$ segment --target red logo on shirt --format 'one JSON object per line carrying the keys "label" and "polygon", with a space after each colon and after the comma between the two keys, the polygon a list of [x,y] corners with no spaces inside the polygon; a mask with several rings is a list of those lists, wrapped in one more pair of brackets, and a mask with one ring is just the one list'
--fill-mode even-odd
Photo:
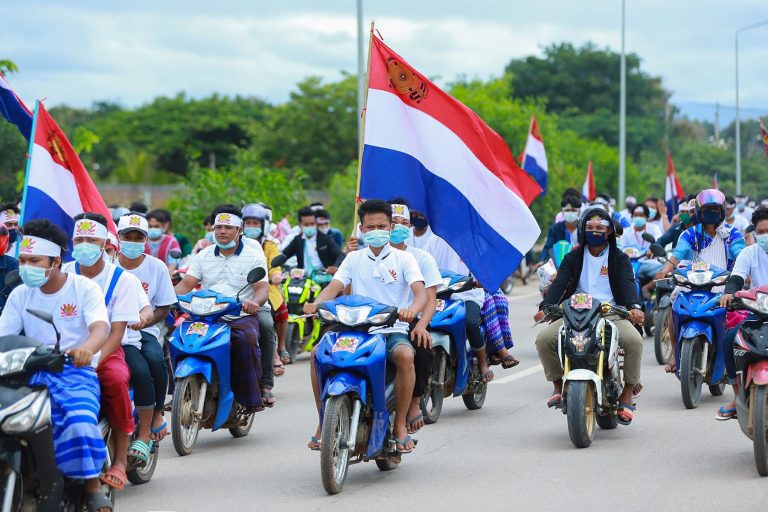
{"label": "red logo on shirt", "polygon": [[77,316],[77,310],[76,305],[72,304],[65,304],[61,306],[60,311],[61,318],[71,318]]}
{"label": "red logo on shirt", "polygon": [[603,277],[607,277],[608,275],[608,269],[607,265],[602,265],[600,271],[600,276]]}
{"label": "red logo on shirt", "polygon": [[145,282],[141,282],[142,286],[146,294],[147,293],[148,295],[149,289],[149,283]]}
{"label": "red logo on shirt", "polygon": [[397,279],[397,273],[395,269],[390,268],[388,270],[392,278],[396,281]]}

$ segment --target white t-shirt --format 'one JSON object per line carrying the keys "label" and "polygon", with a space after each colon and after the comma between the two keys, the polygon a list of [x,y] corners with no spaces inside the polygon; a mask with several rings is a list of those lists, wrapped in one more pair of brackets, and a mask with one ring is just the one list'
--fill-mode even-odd
{"label": "white t-shirt", "polygon": [[756,287],[768,284],[768,253],[757,244],[753,244],[744,248],[739,254],[735,261],[732,274],[740,276],[744,279],[749,278],[751,281],[751,287]]}
{"label": "white t-shirt", "polygon": [[[269,282],[266,273],[267,267],[266,258],[260,244],[256,243],[241,242],[236,251],[229,256],[222,255],[215,244],[204,249],[191,259],[187,274],[200,280],[202,288],[214,291],[234,299],[241,290],[240,301],[253,301],[255,294],[253,287],[248,285],[247,276],[252,269],[259,267],[265,269],[265,275],[261,282]],[[243,311],[240,316],[248,316]],[[264,305],[268,307],[269,301]]]}
{"label": "white t-shirt", "polygon": [[726,218],[726,223],[738,229],[742,234],[742,235],[746,235],[746,230],[751,224],[750,220],[745,217],[736,214],[730,223]]}
{"label": "white t-shirt", "polygon": [[438,266],[433,256],[425,251],[412,247],[406,246],[406,252],[413,255],[415,258],[424,278],[425,284],[425,288],[429,288],[435,286],[439,286],[443,280]]}
{"label": "white t-shirt", "polygon": [[595,257],[587,250],[584,251],[584,260],[579,282],[578,291],[582,293],[587,293],[600,302],[607,302],[615,304],[610,285],[608,267],[608,257],[609,251],[607,247],[600,256]]}
{"label": "white t-shirt", "polygon": [[[387,244],[382,249],[379,255],[375,256],[369,248],[350,252],[343,261],[333,278],[344,286],[351,285],[354,294],[364,296],[380,303],[396,307],[400,309],[411,306],[411,285],[424,279],[415,257],[407,252],[392,248]],[[378,332],[408,332],[408,324],[398,321],[392,329],[385,329]]]}
{"label": "white t-shirt", "polygon": [[747,222],[751,223],[751,220],[754,209],[747,206],[742,213],[737,208],[735,211],[736,216],[740,216],[746,219],[748,221]]}
{"label": "white t-shirt", "polygon": [[[659,233],[662,234],[665,232],[664,227],[663,220],[660,218],[654,221],[648,221],[646,224],[647,229],[649,227],[654,226]],[[657,215],[661,215],[659,214],[657,213]]]}
{"label": "white t-shirt", "polygon": [[[96,283],[85,277],[69,274],[63,287],[55,294],[47,294],[36,288],[21,284],[12,291],[0,316],[0,336],[21,334],[22,330],[27,336],[51,346],[56,344],[55,330],[50,325],[26,312],[27,309],[35,309],[52,314],[54,323],[61,336],[60,346],[63,351],[80,346],[89,337],[89,327],[98,321],[109,325],[109,318],[103,294]],[[92,362],[94,366],[98,363],[99,353],[96,353]]]}
{"label": "white t-shirt", "polygon": [[[136,277],[124,270],[116,283],[109,303],[107,307],[110,323],[117,322],[125,322],[129,325],[137,323],[140,319],[139,312],[145,307],[150,305],[143,291],[141,283]],[[92,279],[102,291],[102,298],[104,301],[115,271],[118,267],[110,263],[105,262],[103,271]],[[71,274],[76,274],[74,261],[62,265],[62,271]],[[127,328],[121,342],[125,344],[129,342],[132,330]]]}
{"label": "white t-shirt", "polygon": [[[432,255],[440,270],[447,270],[462,275],[467,276],[471,273],[468,268],[461,259],[459,255],[448,244],[445,240],[436,235],[433,235],[423,249],[425,251]],[[455,300],[470,301],[477,304],[482,308],[485,298],[485,291],[481,288],[477,288],[467,291],[453,294],[450,299]]]}
{"label": "white t-shirt", "polygon": [[632,227],[626,228],[619,240],[620,248],[635,247],[647,252],[651,244],[643,239],[642,235],[647,232],[657,240],[662,236],[662,232],[660,232],[657,226],[653,224],[647,223],[643,231],[637,231]]}
{"label": "white t-shirt", "polygon": [[425,246],[433,235],[432,229],[428,226],[424,234],[420,236],[417,236],[412,232],[410,237],[406,242],[407,247],[411,247],[423,250]]}
{"label": "white t-shirt", "polygon": [[[160,260],[150,255],[144,255],[144,259],[138,267],[131,270],[125,269],[125,271],[136,277],[140,282],[143,292],[152,308],[172,305],[177,302],[176,295],[166,265]],[[160,324],[156,324],[141,330],[159,339],[160,333]],[[130,330],[129,339],[135,347],[137,342],[139,347],[141,336],[140,332]]]}

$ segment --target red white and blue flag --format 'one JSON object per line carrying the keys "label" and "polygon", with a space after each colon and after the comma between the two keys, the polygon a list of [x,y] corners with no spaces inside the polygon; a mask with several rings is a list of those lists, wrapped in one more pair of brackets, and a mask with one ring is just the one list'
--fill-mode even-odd
{"label": "red white and blue flag", "polygon": [[84,212],[95,212],[106,216],[109,230],[114,233],[116,230],[109,211],[101,196],[75,150],[59,127],[41,103],[37,101],[32,124],[32,132],[34,136],[30,141],[25,182],[24,185],[20,223],[36,219],[47,219],[62,228],[69,236],[72,232],[74,227],[73,217]]}
{"label": "red white and blue flag", "polygon": [[16,126],[24,137],[29,141],[32,128],[32,113],[15,93],[10,86],[4,76],[0,72],[0,114],[8,121]]}
{"label": "red white and blue flag", "polygon": [[374,36],[371,45],[360,190],[361,197],[389,199],[401,195],[412,204],[412,208],[425,214],[433,231],[452,247],[486,289],[495,290],[511,274],[539,236],[540,229],[528,206],[541,191],[537,183],[518,166],[504,140],[467,107],[440,89]]}
{"label": "red white and blue flag", "polygon": [[760,118],[759,123],[761,134],[761,139],[764,145],[764,150],[767,158],[768,156],[768,130],[765,125],[762,119],[761,120]]}
{"label": "red white and blue flag", "polygon": [[544,145],[540,130],[534,116],[532,117],[526,144],[522,159],[522,167],[529,175],[533,177],[542,189],[543,193],[546,193],[547,185],[547,176],[548,170],[547,159]]}
{"label": "red white and blue flag", "polygon": [[715,172],[713,176],[712,183],[712,188],[716,190],[719,190],[719,186],[718,177],[717,173]]}
{"label": "red white and blue flag", "polygon": [[594,201],[597,196],[595,189],[594,179],[593,172],[593,163],[590,159],[588,166],[587,173],[582,188],[582,196],[583,200],[588,201]]}
{"label": "red white and blue flag", "polygon": [[671,154],[667,153],[667,168],[665,184],[665,200],[668,218],[671,222],[672,217],[678,212],[679,204],[684,199],[684,192],[677,175],[675,169]]}

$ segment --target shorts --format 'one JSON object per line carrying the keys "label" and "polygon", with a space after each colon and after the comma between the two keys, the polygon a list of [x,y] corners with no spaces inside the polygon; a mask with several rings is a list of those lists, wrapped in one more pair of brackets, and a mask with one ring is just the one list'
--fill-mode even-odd
{"label": "shorts", "polygon": [[275,323],[287,322],[289,318],[289,314],[287,306],[284,301],[276,310],[273,307],[272,312],[273,319]]}
{"label": "shorts", "polygon": [[398,332],[386,334],[386,353],[387,359],[390,363],[392,360],[392,354],[395,348],[400,345],[405,345],[414,350],[413,346],[408,336],[403,333]]}

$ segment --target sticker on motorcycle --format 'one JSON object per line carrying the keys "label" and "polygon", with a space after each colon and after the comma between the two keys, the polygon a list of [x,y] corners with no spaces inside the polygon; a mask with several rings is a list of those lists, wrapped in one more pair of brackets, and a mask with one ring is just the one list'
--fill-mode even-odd
{"label": "sticker on motorcycle", "polygon": [[709,270],[709,264],[705,262],[694,262],[693,264],[692,262],[691,270],[696,271],[705,271]]}
{"label": "sticker on motorcycle", "polygon": [[336,341],[332,348],[332,352],[338,352],[343,351],[347,352],[354,353],[360,341],[356,338],[350,337],[339,337]]}
{"label": "sticker on motorcycle", "polygon": [[194,322],[190,324],[186,334],[189,335],[195,334],[203,336],[207,333],[209,327],[208,324],[201,322]]}
{"label": "sticker on motorcycle", "polygon": [[570,305],[573,309],[577,310],[584,309],[592,309],[592,298],[589,294],[581,293],[577,293],[572,296]]}
{"label": "sticker on motorcycle", "polygon": [[435,311],[438,312],[442,312],[445,308],[445,300],[439,299],[437,299],[436,302]]}
{"label": "sticker on motorcycle", "polygon": [[295,268],[290,271],[290,275],[291,279],[303,279],[305,275],[305,269],[301,268]]}

